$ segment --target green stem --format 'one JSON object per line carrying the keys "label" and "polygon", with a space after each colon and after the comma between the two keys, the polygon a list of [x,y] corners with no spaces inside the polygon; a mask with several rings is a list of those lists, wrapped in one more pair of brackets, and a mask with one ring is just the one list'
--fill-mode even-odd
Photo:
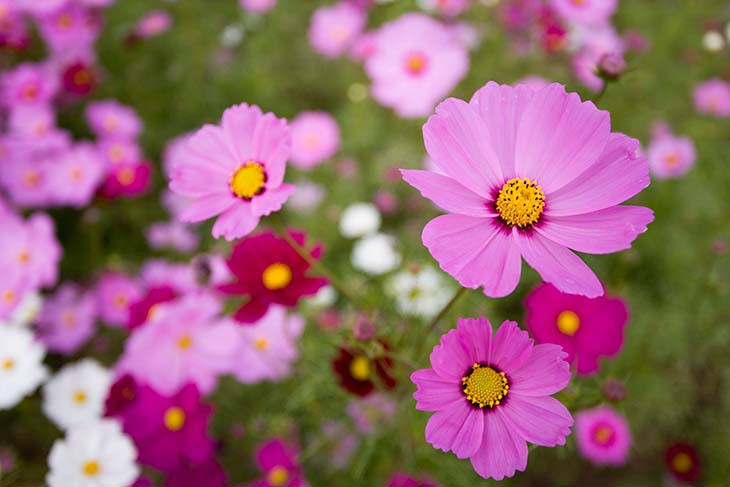
{"label": "green stem", "polygon": [[457,291],[452,298],[432,320],[428,326],[428,330],[427,337],[435,330],[438,324],[453,306],[463,295],[468,289],[464,287],[460,287]]}

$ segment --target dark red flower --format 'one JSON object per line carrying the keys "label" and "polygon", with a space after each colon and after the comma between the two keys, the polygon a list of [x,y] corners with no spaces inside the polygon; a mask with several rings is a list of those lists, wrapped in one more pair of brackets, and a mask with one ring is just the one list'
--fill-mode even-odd
{"label": "dark red flower", "polygon": [[115,164],[108,175],[100,190],[101,196],[112,199],[120,197],[130,197],[137,196],[145,192],[149,188],[151,173],[151,165],[146,162],[128,164],[128,163]]}
{"label": "dark red flower", "polygon": [[[341,347],[338,355],[333,361],[333,369],[338,376],[340,385],[345,389],[353,394],[363,397],[369,395],[379,386],[391,389],[395,387],[396,383],[395,379],[390,375],[393,365],[392,359],[385,354],[376,358],[369,357],[362,351],[352,348]],[[381,342],[387,352],[387,345]]]}
{"label": "dark red flower", "polygon": [[227,487],[228,483],[226,474],[222,467],[215,459],[211,458],[207,462],[197,465],[186,462],[179,468],[169,473],[167,479],[165,480],[164,487]]}
{"label": "dark red flower", "polygon": [[699,455],[696,449],[687,443],[679,442],[670,446],[665,453],[665,460],[667,468],[672,478],[679,482],[689,484],[695,484],[700,477],[701,469],[701,464]]}
{"label": "dark red flower", "polygon": [[173,288],[169,286],[151,287],[143,298],[133,303],[129,308],[129,319],[127,325],[128,329],[132,330],[144,324],[150,316],[154,313],[156,305],[174,300],[178,295]]}
{"label": "dark red flower", "polygon": [[65,91],[72,94],[82,96],[88,95],[92,91],[96,84],[96,73],[91,65],[78,61],[71,64],[64,69],[62,77]]}
{"label": "dark red flower", "polygon": [[[303,296],[314,295],[319,289],[327,284],[327,279],[308,277],[310,266],[285,239],[269,231],[240,240],[235,246],[227,264],[236,279],[234,282],[222,285],[218,289],[225,294],[239,296],[248,296],[248,301],[235,313],[235,318],[241,323],[254,323],[264,315],[271,304],[278,304],[288,307],[294,307]],[[293,239],[303,248],[306,244],[306,233],[288,230]],[[319,259],[322,252],[321,245],[315,245],[310,254],[313,259]]]}
{"label": "dark red flower", "polygon": [[130,374],[125,374],[116,380],[111,387],[105,402],[105,416],[109,417],[118,415],[123,412],[136,400],[138,391],[138,386],[134,378]]}

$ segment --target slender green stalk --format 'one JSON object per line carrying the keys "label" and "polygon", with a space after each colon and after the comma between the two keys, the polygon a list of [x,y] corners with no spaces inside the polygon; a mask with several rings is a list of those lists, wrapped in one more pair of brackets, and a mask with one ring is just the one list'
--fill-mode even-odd
{"label": "slender green stalk", "polygon": [[448,312],[465,293],[468,289],[464,287],[460,287],[456,292],[452,298],[432,320],[428,326],[428,336],[435,330],[439,323]]}

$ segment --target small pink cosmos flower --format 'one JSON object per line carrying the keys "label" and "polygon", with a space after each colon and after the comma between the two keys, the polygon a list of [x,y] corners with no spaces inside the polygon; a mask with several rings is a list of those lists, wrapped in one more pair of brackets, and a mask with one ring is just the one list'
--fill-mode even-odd
{"label": "small pink cosmos flower", "polygon": [[423,14],[409,13],[392,22],[387,23],[376,32],[374,41],[375,45],[374,52],[365,60],[365,69],[372,82],[371,92],[376,101],[385,106],[394,109],[400,117],[411,118],[424,116],[431,112],[436,103],[449,93],[466,74],[469,63],[467,51],[452,30],[439,22]]}
{"label": "small pink cosmos flower", "polygon": [[617,9],[618,4],[618,0],[549,0],[550,6],[565,20],[569,22],[591,26],[606,24]]}
{"label": "small pink cosmos flower", "polygon": [[258,467],[264,475],[263,479],[246,484],[245,487],[304,487],[308,485],[303,477],[298,461],[299,452],[297,448],[284,442],[282,439],[274,438],[261,445],[256,455],[256,459]]}
{"label": "small pink cosmos flower", "polygon": [[694,143],[691,138],[687,137],[676,136],[670,133],[653,139],[647,149],[647,154],[652,174],[657,178],[662,179],[675,178],[683,176],[693,167],[696,160],[696,152]]}
{"label": "small pink cosmos flower", "polygon": [[142,287],[137,281],[122,273],[116,272],[106,272],[98,281],[96,287],[96,297],[97,307],[102,321],[111,326],[116,327],[125,326],[129,319],[130,307],[132,303],[140,299],[142,292]]}
{"label": "small pink cosmos flower", "polygon": [[361,33],[366,23],[366,13],[361,9],[346,1],[341,1],[331,6],[320,7],[313,14],[309,31],[309,42],[314,51],[328,58],[335,58],[347,52]]}
{"label": "small pink cosmos flower", "polygon": [[89,339],[95,331],[96,307],[94,297],[74,284],[66,283],[59,288],[54,294],[45,300],[37,322],[37,329],[40,340],[45,343],[49,350],[66,354],[76,353]]}
{"label": "small pink cosmos flower", "polygon": [[576,413],[576,436],[578,451],[585,459],[598,466],[621,466],[627,462],[632,439],[628,424],[625,418],[608,406],[601,406]]}
{"label": "small pink cosmos flower", "polygon": [[258,14],[262,14],[267,12],[274,8],[278,0],[239,0],[241,7],[249,12]]}
{"label": "small pink cosmos flower", "polygon": [[542,284],[532,291],[526,298],[527,318],[527,328],[538,343],[553,343],[561,346],[567,354],[566,360],[570,363],[575,363],[577,373],[585,375],[599,371],[599,357],[614,357],[620,352],[624,338],[624,330],[628,320],[628,311],[625,303],[619,298],[600,297],[591,299],[583,296],[562,293],[550,284]]}
{"label": "small pink cosmos flower", "polygon": [[417,480],[410,477],[404,474],[398,473],[393,475],[386,485],[386,487],[441,487],[437,484],[432,482],[422,481]]}
{"label": "small pink cosmos flower", "polygon": [[618,205],[649,185],[647,160],[638,155],[639,142],[622,134],[610,132],[610,115],[554,83],[537,92],[524,85],[513,87],[491,82],[477,91],[469,103],[451,98],[442,103],[424,126],[424,139],[429,156],[445,175],[430,171],[402,170],[404,179],[449,214],[438,217],[427,224],[423,232],[423,242],[444,271],[452,275],[465,288],[482,288],[486,296],[501,297],[510,294],[518,284],[521,272],[521,258],[538,271],[542,278],[564,292],[592,297],[603,295],[603,286],[590,268],[569,249],[598,255],[627,249],[653,219],[653,211],[643,207]]}
{"label": "small pink cosmos flower", "polygon": [[200,240],[197,234],[190,225],[175,221],[169,222],[159,222],[151,224],[147,229],[145,233],[150,247],[157,249],[171,248],[180,253],[189,253],[196,249]]}
{"label": "small pink cosmos flower", "polygon": [[61,155],[49,168],[50,174],[50,180],[54,182],[50,187],[55,205],[66,205],[78,208],[88,205],[91,201],[104,176],[105,168],[100,155],[91,144],[80,143],[70,150]]}
{"label": "small pink cosmos flower", "polygon": [[24,105],[45,104],[49,103],[58,92],[59,85],[57,77],[51,75],[50,69],[41,65],[29,63],[24,63],[0,75],[0,96],[7,107],[12,107]]}
{"label": "small pink cosmos flower", "polygon": [[131,139],[103,138],[97,141],[97,149],[104,159],[107,165],[111,166],[119,164],[134,164],[142,160],[142,154],[139,145],[135,140]]}
{"label": "small pink cosmos flower", "polygon": [[418,370],[410,376],[419,389],[414,394],[417,410],[434,412],[427,424],[425,433],[426,439],[435,448],[452,452],[460,459],[469,458],[476,472],[482,477],[500,480],[526,468],[528,453],[527,442],[550,447],[564,444],[573,422],[570,412],[555,398],[549,397],[567,386],[571,376],[565,354],[558,345],[550,344],[533,345],[526,332],[520,330],[515,322],[505,321],[492,337],[492,326],[486,318],[458,319],[457,327],[445,334],[430,356],[431,368]]}
{"label": "small pink cosmos flower", "polygon": [[58,278],[58,267],[62,253],[62,249],[55,236],[55,228],[54,221],[45,213],[35,213],[25,221],[14,215],[0,217],[0,268],[7,269],[17,267],[23,275],[23,279],[31,289],[35,289],[54,285]]}
{"label": "small pink cosmos flower", "polygon": [[301,113],[291,121],[290,126],[292,141],[291,163],[302,169],[310,169],[335,155],[340,145],[340,132],[336,120],[329,113],[309,111]]}
{"label": "small pink cosmos flower", "polygon": [[714,78],[696,85],[694,92],[694,104],[697,111],[704,114],[712,115],[719,118],[730,118],[730,82],[722,80],[718,78]]}
{"label": "small pink cosmos flower", "polygon": [[142,129],[142,122],[134,110],[113,100],[106,100],[93,103],[88,106],[86,110],[86,118],[92,130],[99,138],[120,139],[131,140],[136,138],[140,133]]}
{"label": "small pink cosmos flower", "polygon": [[244,237],[256,228],[261,217],[280,209],[295,189],[294,185],[283,183],[287,160],[291,149],[291,140],[286,121],[269,112],[265,114],[256,106],[250,106],[245,103],[225,110],[220,126],[206,125],[188,139],[186,155],[175,164],[169,187],[175,192],[193,198],[181,216],[181,220],[188,222],[197,222],[219,215],[212,229],[212,235],[216,238],[223,237],[227,240]]}
{"label": "small pink cosmos flower", "polygon": [[153,10],[141,18],[137,24],[135,30],[136,35],[141,38],[147,38],[159,35],[169,30],[173,23],[171,15],[166,10]]}
{"label": "small pink cosmos flower", "polygon": [[96,40],[100,32],[101,22],[88,10],[77,5],[70,3],[63,8],[40,18],[39,23],[40,34],[48,47],[54,52],[63,52],[69,50],[78,49],[82,46],[91,46]]}

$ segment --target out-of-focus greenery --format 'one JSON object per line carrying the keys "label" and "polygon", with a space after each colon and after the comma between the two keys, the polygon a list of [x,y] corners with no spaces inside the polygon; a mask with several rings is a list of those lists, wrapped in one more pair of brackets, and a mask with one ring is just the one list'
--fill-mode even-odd
{"label": "out-of-focus greenery", "polygon": [[[256,443],[273,435],[300,436],[306,474],[312,486],[381,486],[394,470],[430,476],[446,487],[490,485],[475,474],[469,463],[433,449],[423,438],[428,414],[415,411],[409,374],[413,368],[428,366],[428,351],[438,340],[439,332],[428,335],[425,324],[393,315],[393,304],[382,293],[382,282],[356,273],[348,263],[352,243],[339,238],[335,224],[339,210],[352,201],[370,200],[379,188],[397,193],[403,210],[385,220],[385,230],[395,235],[408,264],[433,262],[420,243],[420,229],[436,213],[407,185],[385,181],[388,167],[419,167],[425,154],[420,131],[423,120],[403,121],[370,99],[352,101],[350,95],[369,83],[360,66],[346,59],[328,60],[311,51],[306,35],[312,11],[326,2],[309,0],[280,0],[275,10],[260,19],[244,14],[235,0],[182,0],[172,3],[143,0],[121,0],[106,13],[106,26],[98,47],[104,78],[94,97],[115,98],[134,107],[145,121],[143,144],[146,154],[157,163],[168,139],[218,119],[225,107],[245,101],[288,118],[307,108],[330,111],[341,125],[342,155],[358,162],[360,172],[354,181],[341,179],[330,163],[305,176],[326,186],[327,198],[315,215],[304,217],[285,209],[281,219],[326,243],[325,263],[370,307],[380,310],[377,330],[393,344],[398,361],[398,411],[393,423],[362,440],[348,469],[333,471],[329,462],[330,447],[320,433],[325,421],[348,419],[343,411],[351,398],[337,386],[329,365],[339,343],[348,339],[353,309],[341,301],[346,317],[344,330],[324,333],[315,325],[315,311],[303,310],[311,319],[301,344],[302,356],[289,380],[250,387],[226,379],[211,399],[217,408],[213,433],[222,441],[219,456],[234,485],[257,477],[252,457]],[[620,469],[596,469],[578,457],[572,436],[565,447],[532,449],[527,471],[502,482],[506,485],[662,485],[664,451],[669,443],[681,439],[697,445],[704,461],[703,476],[706,485],[727,485],[730,469],[730,251],[713,251],[716,241],[730,245],[730,122],[698,115],[692,107],[691,90],[702,79],[730,74],[730,52],[708,53],[700,45],[705,22],[730,18],[726,0],[623,0],[615,20],[618,30],[637,29],[650,40],[650,51],[630,57],[630,72],[609,89],[598,105],[612,113],[612,128],[647,142],[651,123],[666,118],[677,133],[692,136],[699,152],[697,166],[682,180],[656,181],[633,202],[653,208],[657,218],[629,251],[614,255],[585,257],[612,293],[625,297],[632,312],[623,352],[616,360],[604,362],[600,376],[577,380],[559,397],[573,410],[598,404],[604,378],[625,380],[629,395],[618,407],[629,418],[634,439],[630,464]],[[106,204],[97,222],[89,212],[55,211],[66,254],[62,264],[64,277],[88,282],[104,266],[135,268],[152,255],[143,238],[145,225],[165,217],[155,194],[139,200]],[[515,56],[493,10],[476,4],[466,16],[485,37],[472,54],[469,74],[453,94],[464,99],[489,80],[509,83],[531,73],[564,83],[572,90],[582,91],[571,76],[567,58],[537,52],[526,57]],[[16,485],[41,481],[46,469],[46,456],[53,440],[61,435],[43,417],[37,399],[1,417],[13,446],[21,453]],[[527,266],[521,284],[512,296],[496,301],[471,290],[441,323],[441,330],[453,326],[456,316],[486,315],[495,325],[505,319],[523,320],[523,298],[539,278]],[[153,7],[167,9],[174,17],[174,28],[163,36],[126,47],[123,40],[138,18]],[[375,7],[369,20],[371,28],[417,7],[413,1],[400,0]],[[60,121],[80,136],[88,135],[80,106],[64,109]],[[221,47],[221,31],[230,25],[245,27],[244,41],[232,50]],[[228,245],[212,241],[204,225],[205,247],[227,253]],[[88,349],[84,352],[110,364],[117,356]],[[290,168],[287,179],[295,182],[303,174]],[[166,183],[158,170],[155,183],[159,189]],[[243,426],[244,435],[234,434],[233,424]],[[116,342],[122,337],[103,330]]]}

